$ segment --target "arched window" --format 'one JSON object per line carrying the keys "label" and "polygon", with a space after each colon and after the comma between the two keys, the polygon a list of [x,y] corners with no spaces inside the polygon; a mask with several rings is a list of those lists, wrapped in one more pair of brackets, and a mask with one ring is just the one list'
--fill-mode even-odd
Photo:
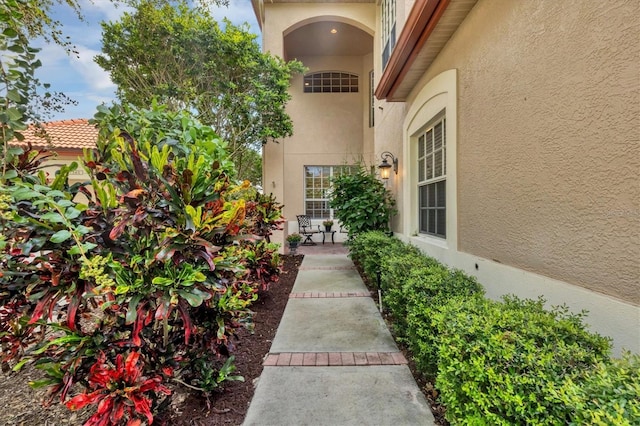
{"label": "arched window", "polygon": [[304,93],[358,93],[358,75],[342,72],[323,72],[310,73],[304,76],[303,82],[304,86]]}

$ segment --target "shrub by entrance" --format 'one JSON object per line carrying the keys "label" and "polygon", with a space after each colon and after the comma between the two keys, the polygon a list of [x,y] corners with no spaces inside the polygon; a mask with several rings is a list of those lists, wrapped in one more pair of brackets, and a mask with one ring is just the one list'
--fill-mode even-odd
{"label": "shrub by entrance", "polygon": [[545,310],[544,300],[522,300],[512,296],[504,297],[500,302],[483,298],[483,290],[476,280],[460,271],[450,269],[423,254],[419,250],[381,232],[369,232],[358,235],[349,244],[351,256],[361,267],[368,282],[379,284],[383,292],[383,303],[390,312],[396,337],[407,345],[420,373],[434,381],[440,393],[440,400],[446,407],[446,418],[453,424],[476,425],[507,425],[518,424],[557,425],[564,424],[633,425],[640,423],[640,356],[627,353],[620,359],[610,359],[610,339],[589,332],[583,321],[584,314],[571,314],[565,306]]}
{"label": "shrub by entrance", "polygon": [[[86,152],[82,163],[91,178],[90,185],[69,185],[68,177],[78,165],[64,166],[53,180],[37,170],[40,152],[17,147],[6,160],[10,172],[1,189],[4,199],[0,267],[0,328],[3,362],[34,363],[48,375],[35,386],[51,386],[51,397],[59,397],[71,410],[95,403],[97,410],[88,423],[115,424],[128,420],[152,422],[154,410],[161,405],[173,387],[182,385],[208,392],[229,380],[235,380],[232,352],[234,330],[252,325],[249,307],[259,291],[277,280],[281,265],[276,245],[269,243],[269,233],[281,223],[281,207],[270,197],[259,194],[248,185],[234,183],[234,169],[223,144],[208,126],[203,126],[184,113],[170,113],[155,105],[150,110],[102,108],[96,117],[101,129],[96,151]],[[79,201],[83,193],[89,202]]]}

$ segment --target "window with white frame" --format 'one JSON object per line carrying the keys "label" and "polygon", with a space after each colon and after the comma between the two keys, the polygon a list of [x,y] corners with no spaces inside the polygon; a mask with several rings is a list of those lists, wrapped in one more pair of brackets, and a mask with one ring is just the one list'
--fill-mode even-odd
{"label": "window with white frame", "polygon": [[382,0],[381,8],[382,28],[382,68],[385,68],[390,57],[396,42],[396,0]]}
{"label": "window with white frame", "polygon": [[331,188],[331,179],[346,174],[356,173],[359,170],[357,166],[342,165],[340,166],[305,166],[305,214],[312,218],[321,219],[333,219],[333,210],[329,206],[329,192]]}
{"label": "window with white frame", "polygon": [[418,182],[419,232],[425,234],[446,238],[446,120],[442,115],[430,126],[417,137],[418,149]]}

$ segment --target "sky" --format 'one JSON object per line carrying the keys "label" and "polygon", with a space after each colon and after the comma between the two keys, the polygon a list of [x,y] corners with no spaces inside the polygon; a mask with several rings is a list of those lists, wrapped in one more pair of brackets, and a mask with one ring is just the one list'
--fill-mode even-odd
{"label": "sky", "polygon": [[[63,93],[77,102],[76,106],[68,105],[63,113],[55,113],[50,121],[83,118],[91,118],[95,114],[97,106],[103,103],[110,105],[115,98],[115,86],[111,81],[108,74],[93,61],[94,56],[101,53],[101,21],[116,21],[127,9],[115,6],[110,0],[79,0],[85,20],[81,22],[70,7],[56,4],[52,12],[52,18],[61,22],[63,35],[68,36],[77,49],[78,55],[67,55],[63,48],[52,43],[48,44],[41,40],[36,40],[33,45],[42,49],[38,55],[43,65],[37,71],[36,76],[43,83],[51,83],[51,90]],[[228,7],[212,7],[213,15],[220,22],[225,16],[233,23],[237,25],[248,22],[253,33],[260,34],[259,27],[250,0],[230,0]]]}

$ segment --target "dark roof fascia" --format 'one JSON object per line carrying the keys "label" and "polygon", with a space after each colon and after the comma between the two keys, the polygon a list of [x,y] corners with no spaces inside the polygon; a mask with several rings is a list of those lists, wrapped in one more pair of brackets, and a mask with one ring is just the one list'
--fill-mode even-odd
{"label": "dark roof fascia", "polygon": [[451,0],[418,0],[412,8],[387,65],[374,94],[378,100],[385,99],[390,102],[405,100],[394,98],[394,93],[403,80],[420,51],[433,31]]}

